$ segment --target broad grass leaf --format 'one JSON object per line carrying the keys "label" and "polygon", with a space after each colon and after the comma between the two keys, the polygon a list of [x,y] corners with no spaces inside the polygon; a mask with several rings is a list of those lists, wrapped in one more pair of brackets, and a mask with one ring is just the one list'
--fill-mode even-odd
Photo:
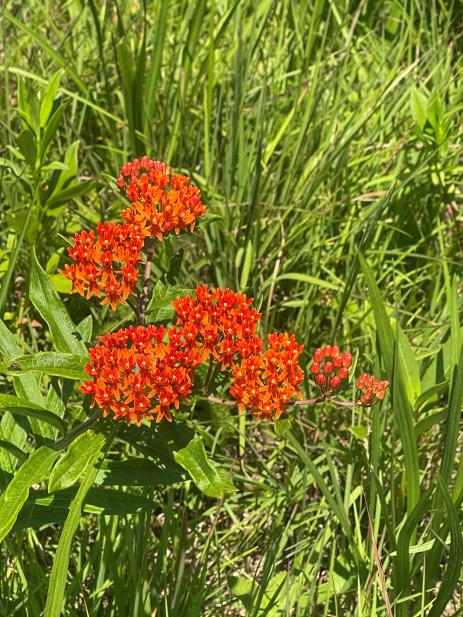
{"label": "broad grass leaf", "polygon": [[[396,590],[404,596],[408,593],[410,581],[410,555],[409,551],[411,540],[415,532],[417,525],[422,521],[428,510],[431,500],[434,487],[431,487],[424,493],[414,507],[407,516],[398,536],[397,543],[397,553],[395,562],[396,582]],[[405,605],[404,609],[409,610]]]}
{"label": "broad grass leaf", "polygon": [[0,497],[0,543],[12,528],[22,507],[28,498],[30,487],[34,484],[42,482],[48,474],[51,466],[59,454],[44,445],[33,452],[17,471],[5,490]]}
{"label": "broad grass leaf", "polygon": [[379,346],[387,376],[392,377],[392,392],[393,410],[396,417],[403,449],[407,479],[407,509],[410,514],[419,498],[420,487],[419,464],[413,413],[406,387],[406,372],[403,366],[401,350],[400,337],[395,337],[379,289],[372,272],[363,255],[359,252],[359,262],[367,283],[374,315]]}
{"label": "broad grass leaf", "polygon": [[461,573],[461,565],[463,561],[463,547],[462,530],[457,509],[451,498],[448,490],[442,478],[438,477],[438,492],[442,499],[446,510],[446,516],[450,530],[450,542],[449,555],[446,569],[443,575],[437,596],[427,617],[440,617],[443,613],[449,601],[452,599],[454,592],[459,584]]}
{"label": "broad grass leaf", "polygon": [[40,103],[40,126],[45,127],[52,111],[53,105],[55,98],[59,85],[62,74],[62,70],[58,70],[50,79],[47,87],[45,91],[42,96]]}
{"label": "broad grass leaf", "polygon": [[412,347],[407,337],[398,324],[395,325],[396,334],[399,344],[399,348],[402,373],[408,398],[411,405],[414,406],[418,397],[421,393],[421,385],[419,367]]}
{"label": "broad grass leaf", "polygon": [[103,435],[99,434],[94,436],[95,446],[92,455],[88,458],[82,473],[82,482],[70,506],[69,513],[66,519],[58,544],[50,578],[46,606],[45,605],[44,617],[59,617],[62,611],[64,599],[65,586],[67,577],[71,547],[73,538],[79,524],[84,504],[89,490],[93,484],[98,470],[95,465],[99,456],[105,440]]}

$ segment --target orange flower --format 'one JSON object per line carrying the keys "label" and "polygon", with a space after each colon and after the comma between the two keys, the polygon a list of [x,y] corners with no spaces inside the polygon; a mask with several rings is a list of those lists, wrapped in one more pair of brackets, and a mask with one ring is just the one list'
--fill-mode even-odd
{"label": "orange flower", "polygon": [[197,219],[206,212],[206,206],[202,203],[199,189],[191,184],[188,177],[173,173],[170,167],[161,161],[149,160],[145,155],[141,160],[136,159],[122,167],[117,184],[132,203],[120,214],[126,221],[140,225],[148,236],[155,237],[160,241],[167,235],[173,232],[178,235],[182,231],[194,230]]}
{"label": "orange flower", "polygon": [[363,372],[356,381],[356,386],[359,391],[361,405],[370,406],[379,400],[383,400],[385,397],[387,389],[390,383],[386,380],[378,380],[373,376]]}
{"label": "orange flower", "polygon": [[255,309],[250,308],[253,300],[240,293],[236,293],[230,290],[210,289],[205,286],[198,286],[194,296],[185,296],[174,300],[172,304],[177,315],[178,324],[183,327],[184,336],[191,346],[199,351],[203,360],[211,356],[217,362],[221,362],[222,370],[234,364],[238,356],[246,357],[251,354],[258,354],[262,346],[262,340],[255,335],[257,323],[261,316]]}
{"label": "orange flower", "polygon": [[68,248],[68,253],[74,263],[66,266],[62,274],[73,282],[71,293],[76,292],[89,298],[95,296],[99,298],[103,295],[102,304],[109,303],[113,311],[119,303],[124,303],[130,294],[135,294],[136,287],[138,282],[138,265],[141,261],[141,255],[144,239],[142,230],[138,225],[118,224],[106,222],[98,224],[96,234],[94,230],[84,231],[75,235],[73,247]]}
{"label": "orange flower", "polygon": [[100,337],[100,344],[90,350],[91,363],[87,365],[86,371],[91,378],[81,386],[83,392],[92,397],[92,404],[102,408],[104,417],[111,412],[115,419],[123,419],[129,424],[133,421],[140,426],[142,419],[152,420],[155,415],[158,423],[164,418],[171,422],[171,411],[179,408],[181,402],[186,399],[193,386],[194,369],[200,361],[199,354],[186,346],[184,338],[176,327],[167,329],[150,325],[126,328]]}
{"label": "orange flower", "polygon": [[232,396],[237,399],[240,412],[244,412],[247,408],[260,419],[274,417],[278,419],[294,396],[301,398],[300,385],[303,378],[303,373],[298,361],[304,347],[297,344],[294,335],[274,333],[267,336],[267,350],[260,354],[249,355],[232,367],[233,383],[229,390]]}

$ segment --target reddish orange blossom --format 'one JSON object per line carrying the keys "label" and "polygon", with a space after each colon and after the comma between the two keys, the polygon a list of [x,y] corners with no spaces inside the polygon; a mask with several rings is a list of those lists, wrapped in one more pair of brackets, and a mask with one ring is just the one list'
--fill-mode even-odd
{"label": "reddish orange blossom", "polygon": [[143,228],[145,234],[160,241],[167,235],[174,232],[177,236],[181,231],[193,231],[197,221],[206,211],[206,206],[202,203],[199,189],[191,183],[188,177],[175,173],[163,162],[151,160],[145,156],[141,159],[136,159],[122,167],[117,183],[119,187],[132,203],[120,214],[127,222],[139,225]]}
{"label": "reddish orange blossom", "polygon": [[293,397],[302,398],[300,388],[304,373],[299,365],[299,357],[304,347],[297,344],[294,336],[287,333],[273,333],[267,336],[267,350],[260,354],[249,355],[232,367],[233,384],[230,388],[230,394],[237,399],[240,412],[244,412],[247,408],[260,419],[278,419],[286,409],[288,404]]}
{"label": "reddish orange blossom", "polygon": [[82,391],[92,397],[92,404],[101,408],[105,417],[110,413],[117,419],[125,420],[129,424],[134,420],[138,426],[144,419],[160,421],[164,418],[171,422],[171,411],[179,408],[181,402],[186,400],[192,389],[194,369],[200,361],[199,353],[188,348],[180,331],[174,327],[169,329],[150,325],[127,328],[102,336],[98,345],[90,349],[91,362],[86,366],[86,371],[91,378],[81,386]]}

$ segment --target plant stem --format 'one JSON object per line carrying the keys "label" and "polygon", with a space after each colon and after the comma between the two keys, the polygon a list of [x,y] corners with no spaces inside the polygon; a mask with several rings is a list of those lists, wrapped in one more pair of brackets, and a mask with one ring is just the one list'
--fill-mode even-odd
{"label": "plant stem", "polygon": [[208,388],[212,372],[213,366],[213,361],[212,354],[209,359],[209,364],[207,373],[203,386],[203,392],[206,396]]}
{"label": "plant stem", "polygon": [[155,242],[154,238],[148,238],[146,241],[146,261],[144,274],[143,285],[139,297],[139,302],[137,316],[137,325],[141,325],[144,320],[146,307],[150,284],[152,262],[155,246]]}
{"label": "plant stem", "polygon": [[51,448],[55,450],[60,450],[64,448],[74,440],[78,436],[87,430],[91,426],[100,418],[102,414],[102,410],[96,410],[87,420],[74,428],[70,431],[61,439],[52,444]]}
{"label": "plant stem", "polygon": [[[347,407],[351,408],[360,406],[364,406],[357,402],[341,401],[321,396],[313,399],[290,401],[287,405],[302,406],[313,406],[319,403],[324,402],[330,402],[335,405],[341,407]],[[237,406],[239,402],[232,400],[224,400],[211,395],[206,399],[216,404],[228,406]]]}

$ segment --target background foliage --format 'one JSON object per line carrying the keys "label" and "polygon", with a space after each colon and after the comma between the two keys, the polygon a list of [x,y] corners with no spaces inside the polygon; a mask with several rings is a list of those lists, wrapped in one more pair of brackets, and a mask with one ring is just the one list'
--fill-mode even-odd
{"label": "background foliage", "polygon": [[[62,295],[67,286],[58,273],[71,234],[102,219],[113,219],[120,208],[112,180],[125,160],[146,153],[190,174],[201,188],[209,210],[224,217],[198,233],[158,247],[154,271],[158,277],[167,272],[174,252],[184,249],[179,279],[185,288],[200,282],[246,290],[263,310],[265,329],[292,329],[306,347],[305,364],[315,347],[330,341],[359,352],[361,363],[393,382],[390,396],[380,408],[345,413],[327,405],[295,413],[292,429],[283,435],[215,406],[199,405],[189,423],[201,434],[213,459],[232,476],[237,491],[216,502],[174,475],[169,489],[149,485],[131,489],[139,512],[126,514],[126,500],[109,508],[94,486],[72,545],[66,592],[66,615],[253,615],[454,615],[461,607],[461,503],[463,495],[460,418],[462,394],[461,326],[462,174],[462,11],[460,3],[431,0],[190,1],[118,2],[79,1],[18,3],[3,0],[2,15],[0,306],[7,328],[2,328],[2,354],[8,358],[52,348],[47,325],[30,290],[34,252]],[[0,548],[0,615],[38,616],[46,604],[49,572],[62,525],[37,518],[53,497],[45,490],[35,492]],[[92,312],[94,330],[81,326],[84,341],[123,324],[131,315],[122,308],[115,319],[97,304],[62,296],[76,324]],[[28,441],[18,453],[2,449],[2,491],[15,467],[28,453]],[[63,521],[76,487],[69,487],[57,507]],[[2,392],[12,396],[11,377],[3,376]],[[78,420],[77,391],[68,394]],[[42,392],[53,407],[53,389]],[[115,462],[121,454],[119,445],[110,453]],[[2,422],[2,444],[8,427]]]}

